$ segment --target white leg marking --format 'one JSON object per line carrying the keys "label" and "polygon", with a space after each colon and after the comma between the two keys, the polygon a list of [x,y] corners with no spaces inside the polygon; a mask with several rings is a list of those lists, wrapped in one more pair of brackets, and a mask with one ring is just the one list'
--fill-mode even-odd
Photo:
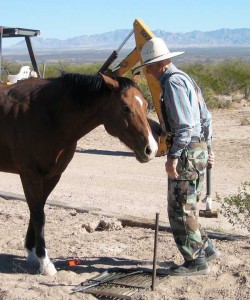
{"label": "white leg marking", "polygon": [[157,153],[158,149],[158,145],[155,140],[151,132],[149,130],[148,134],[149,132],[148,137],[149,145],[152,151],[152,152],[149,157],[151,159],[153,159]]}
{"label": "white leg marking", "polygon": [[38,259],[40,263],[40,271],[42,275],[47,275],[52,276],[56,274],[57,272],[57,271],[54,265],[50,260],[49,258],[47,249],[45,249],[45,253],[46,253],[44,258],[38,258]]}
{"label": "white leg marking", "polygon": [[136,100],[138,101],[141,106],[143,106],[143,102],[141,98],[139,96],[135,96]]}

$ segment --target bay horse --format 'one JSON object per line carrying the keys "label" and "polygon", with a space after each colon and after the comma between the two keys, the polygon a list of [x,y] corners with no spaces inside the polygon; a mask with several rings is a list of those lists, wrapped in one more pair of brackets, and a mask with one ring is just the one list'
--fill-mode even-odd
{"label": "bay horse", "polygon": [[157,150],[157,144],[153,137],[146,115],[147,102],[131,79],[121,77],[111,78],[101,74],[95,76],[75,74],[65,74],[60,77],[49,79],[31,78],[20,81],[12,85],[1,85],[0,92],[0,171],[19,174],[30,213],[30,218],[25,241],[25,247],[28,252],[28,260],[37,260],[40,265],[40,273],[47,275],[54,275],[57,271],[50,259],[46,248],[44,235],[45,217],[44,208],[47,198],[59,181],[62,174],[73,157],[78,140],[102,123],[109,134],[118,138],[134,152],[137,160],[142,163],[147,162],[155,157]]}

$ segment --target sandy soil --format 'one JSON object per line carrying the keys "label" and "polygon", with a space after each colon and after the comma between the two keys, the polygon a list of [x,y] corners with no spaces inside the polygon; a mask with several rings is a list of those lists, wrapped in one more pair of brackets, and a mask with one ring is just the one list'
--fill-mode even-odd
{"label": "sandy soil", "polygon": [[[156,211],[160,213],[160,220],[167,223],[166,202],[166,175],[164,169],[165,157],[157,158],[146,164],[138,164],[132,153],[117,140],[109,136],[101,126],[79,141],[77,152],[61,180],[51,195],[50,199],[66,202],[71,205],[100,210],[100,215],[80,213],[73,209],[56,208],[49,205],[46,206],[46,240],[50,255],[58,271],[55,277],[46,277],[38,273],[36,266],[30,266],[26,261],[26,253],[23,246],[28,220],[28,208],[25,202],[0,198],[0,299],[97,299],[93,296],[81,293],[70,294],[73,287],[107,269],[116,267],[133,268],[143,267],[152,268],[154,233],[151,229],[124,227],[115,219],[102,218],[102,213],[121,213],[136,217],[154,219]],[[165,281],[158,285],[156,291],[146,293],[141,299],[250,299],[250,250],[249,235],[245,229],[230,224],[222,215],[217,219],[201,219],[201,223],[208,229],[233,234],[248,235],[248,239],[232,241],[213,240],[221,254],[220,258],[210,263],[211,272],[207,276],[177,278],[167,277]],[[249,180],[250,131],[248,125],[241,125],[244,120],[250,120],[250,108],[243,108],[235,110],[213,111],[214,129],[214,150],[216,154],[216,163],[212,175],[213,183],[212,192],[214,200],[214,208],[220,208],[220,203],[216,199],[216,193],[222,198],[231,194],[237,194],[240,184]],[[158,254],[158,269],[164,270],[173,263],[182,263],[182,259],[174,243],[171,233],[161,231],[159,235]],[[19,176],[0,172],[1,191],[23,194]],[[95,230],[101,219],[111,223],[111,228],[101,231]],[[70,267],[67,262],[73,258],[80,258],[80,265]],[[92,232],[87,232],[86,227],[93,228]]]}

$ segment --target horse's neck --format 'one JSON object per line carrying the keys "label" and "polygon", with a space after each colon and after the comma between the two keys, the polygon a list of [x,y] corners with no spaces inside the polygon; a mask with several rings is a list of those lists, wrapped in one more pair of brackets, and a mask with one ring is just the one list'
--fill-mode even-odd
{"label": "horse's neck", "polygon": [[[101,110],[103,101],[102,97],[99,98],[93,97],[92,101],[86,105],[84,102],[80,103],[78,108],[71,111],[66,110],[63,119],[65,120],[64,125],[64,129],[74,140],[78,140],[85,135],[90,132],[97,127],[102,124]],[[74,99],[69,100],[74,102]]]}

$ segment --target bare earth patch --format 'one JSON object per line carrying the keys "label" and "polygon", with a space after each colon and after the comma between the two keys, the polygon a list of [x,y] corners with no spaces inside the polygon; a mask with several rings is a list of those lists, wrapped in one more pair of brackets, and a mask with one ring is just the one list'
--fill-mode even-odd
{"label": "bare earth patch", "polygon": [[[29,216],[27,203],[17,200],[7,200],[0,198],[0,299],[96,299],[94,296],[80,293],[71,294],[71,289],[83,281],[97,275],[107,269],[116,267],[127,268],[152,268],[154,237],[154,231],[150,229],[122,227],[119,221],[98,215],[80,213],[73,209],[64,209],[46,205],[46,221],[45,236],[50,255],[58,271],[56,277],[46,277],[38,274],[37,267],[29,265],[26,261],[26,252],[23,247]],[[99,209],[105,213],[121,213],[136,217],[154,218],[156,212],[160,212],[160,220],[167,223],[166,200],[167,181],[164,167],[165,157],[157,158],[146,164],[138,164],[132,153],[117,140],[109,136],[101,126],[79,141],[77,152],[57,187],[50,196],[50,199],[61,201],[74,205]],[[211,272],[206,276],[177,278],[169,277],[157,287],[156,292],[149,292],[142,296],[144,300],[157,299],[250,299],[250,240],[247,231],[237,226],[233,227],[221,214],[218,219],[200,219],[201,223],[208,229],[234,234],[247,235],[248,239],[232,241],[213,240],[221,254],[219,259],[210,263]],[[250,108],[234,110],[213,111],[214,127],[214,149],[216,156],[216,165],[213,170],[212,177],[213,182],[212,191],[214,201],[214,208],[220,208],[220,203],[215,200],[217,192],[221,198],[238,193],[238,188],[242,182],[249,181],[250,134],[249,125],[242,125],[242,120],[250,118]],[[170,233],[160,231],[159,235],[158,254],[158,270],[167,268],[173,263],[183,263]],[[19,176],[0,172],[1,191],[23,194]],[[81,264],[72,267],[68,265],[68,260],[79,257]]]}

